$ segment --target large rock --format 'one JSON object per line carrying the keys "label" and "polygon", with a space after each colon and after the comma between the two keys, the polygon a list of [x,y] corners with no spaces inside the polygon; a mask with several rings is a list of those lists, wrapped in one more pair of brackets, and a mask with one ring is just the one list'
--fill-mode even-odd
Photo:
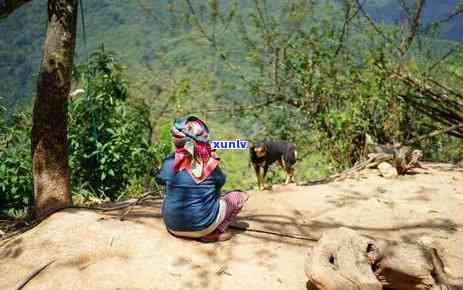
{"label": "large rock", "polygon": [[302,265],[304,259],[302,254],[307,243],[293,243],[284,238],[276,237],[270,238],[266,235],[238,233],[228,242],[205,244],[192,240],[176,238],[168,234],[160,217],[158,205],[145,204],[133,209],[123,222],[119,220],[119,213],[104,213],[81,209],[69,209],[56,213],[31,230],[14,238],[0,242],[0,290],[11,290],[33,272],[49,262],[55,260],[27,284],[23,290],[153,290],[200,289],[204,290],[281,289],[301,289],[305,284],[303,271],[298,272],[287,265]]}

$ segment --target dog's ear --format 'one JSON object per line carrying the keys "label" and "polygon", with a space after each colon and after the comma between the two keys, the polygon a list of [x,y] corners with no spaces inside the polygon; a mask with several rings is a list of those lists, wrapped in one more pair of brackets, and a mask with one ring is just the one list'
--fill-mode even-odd
{"label": "dog's ear", "polygon": [[250,152],[254,152],[255,144],[255,142],[249,141],[248,147]]}
{"label": "dog's ear", "polygon": [[269,144],[268,146],[267,142],[263,142],[262,145],[263,148],[265,153],[267,153],[268,149]]}
{"label": "dog's ear", "polygon": [[248,169],[251,168],[252,159],[254,158],[255,154],[254,149],[255,147],[254,142],[250,141],[249,140],[248,146],[249,152]]}

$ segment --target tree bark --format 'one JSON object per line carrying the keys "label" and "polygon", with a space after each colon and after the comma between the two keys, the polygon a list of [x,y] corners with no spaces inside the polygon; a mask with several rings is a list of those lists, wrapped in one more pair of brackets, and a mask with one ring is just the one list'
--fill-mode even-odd
{"label": "tree bark", "polygon": [[435,248],[421,244],[411,244],[375,239],[361,235],[353,230],[346,228],[340,228],[325,232],[317,244],[309,252],[305,264],[305,272],[309,280],[308,289],[329,290],[379,290],[383,289],[410,290],[428,289],[437,290],[463,290],[463,279],[452,277],[446,272],[443,262]]}
{"label": "tree bark", "polygon": [[345,228],[338,229],[325,232],[319,242],[308,254],[305,265],[305,273],[309,280],[311,287],[308,289],[333,290],[382,290],[382,285],[377,279],[371,268],[366,252],[372,241],[365,237],[358,235],[355,231]]}
{"label": "tree bark", "polygon": [[34,189],[34,205],[35,215],[39,220],[58,210],[71,205],[70,183],[67,148],[67,114],[68,96],[70,89],[76,33],[77,11],[77,0],[48,0],[48,28],[43,50],[43,56],[37,86],[37,93],[34,103],[33,113],[32,146]]}

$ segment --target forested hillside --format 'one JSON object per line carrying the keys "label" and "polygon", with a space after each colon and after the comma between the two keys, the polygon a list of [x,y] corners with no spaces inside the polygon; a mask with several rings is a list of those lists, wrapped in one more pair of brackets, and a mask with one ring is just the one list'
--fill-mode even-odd
{"label": "forested hillside", "polygon": [[[463,63],[463,25],[460,5],[455,1],[311,1],[305,0],[289,1],[193,1],[185,0],[83,1],[83,13],[79,18],[73,88],[85,91],[69,99],[69,148],[73,192],[87,197],[95,195],[100,198],[121,199],[142,192],[154,184],[152,176],[161,159],[170,151],[169,127],[173,118],[193,113],[208,121],[214,139],[283,139],[297,143],[299,155],[297,180],[301,182],[347,168],[366,157],[369,135],[378,143],[406,144],[424,150],[425,160],[457,162],[463,159],[463,107],[462,103]],[[30,147],[30,105],[35,89],[46,25],[46,1],[33,0],[6,18],[0,19],[0,94],[3,116],[0,122],[0,160],[7,160],[0,167],[0,196],[13,208],[26,208],[32,198]],[[223,164],[229,175],[228,188],[251,188],[256,178],[250,174],[247,152],[222,152]],[[282,180],[277,170],[269,179]],[[430,134],[436,130],[447,130],[445,134]]]}
{"label": "forested hillside", "polygon": [[[440,37],[446,39],[459,41],[463,40],[463,19],[454,15],[458,10],[458,0],[440,0],[438,1],[427,1],[423,13],[423,19],[424,23],[429,23],[442,21],[450,18],[446,25],[443,25],[440,30]],[[374,1],[366,1],[368,10],[374,18],[376,20],[380,22],[383,21],[389,23],[393,23],[397,24],[400,23],[406,13],[400,5],[400,2],[408,2],[406,1],[388,0],[376,0]],[[409,4],[415,1],[408,1]]]}
{"label": "forested hillside", "polygon": [[[121,57],[122,63],[136,70],[142,70],[149,64],[157,64],[161,61],[166,61],[165,54],[169,54],[168,65],[175,66],[189,64],[199,67],[203,65],[209,54],[204,51],[197,51],[194,43],[188,42],[188,32],[195,28],[193,23],[187,21],[188,8],[184,0],[172,0],[152,1],[148,0],[126,1],[84,1],[84,13],[86,44],[81,30],[78,35],[77,61],[82,62],[85,58],[86,53],[93,51],[102,43]],[[2,102],[13,111],[19,103],[29,102],[35,90],[35,77],[38,71],[42,45],[46,28],[46,0],[36,0],[26,5],[6,19],[0,19],[0,87]],[[423,13],[423,22],[427,24],[450,19],[441,25],[436,38],[457,41],[463,41],[463,16],[452,16],[458,9],[457,0],[443,0],[441,1],[427,1]],[[381,23],[400,23],[405,13],[397,0],[365,0],[365,8],[375,20]],[[234,5],[235,1],[222,1],[221,9],[230,11],[237,9],[242,12],[253,8],[252,1],[237,1],[239,5]],[[267,1],[269,12],[278,12],[279,1]],[[207,17],[207,3],[200,3],[199,8],[204,21]],[[233,43],[235,34],[227,34],[229,43]]]}

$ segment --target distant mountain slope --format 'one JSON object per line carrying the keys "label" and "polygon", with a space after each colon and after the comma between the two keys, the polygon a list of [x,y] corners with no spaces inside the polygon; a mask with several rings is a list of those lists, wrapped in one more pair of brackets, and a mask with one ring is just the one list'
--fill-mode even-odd
{"label": "distant mountain slope", "polygon": [[[42,47],[46,32],[47,6],[47,0],[35,0],[25,5],[6,18],[0,20],[0,103],[6,104],[8,108],[14,109],[20,103],[30,101],[35,89],[35,82],[39,69],[41,59]],[[161,45],[159,41],[161,28],[156,24],[152,18],[146,16],[136,1],[116,1],[106,0],[90,1],[84,0],[87,43],[88,52],[93,52],[102,42],[110,50],[115,51],[122,59],[122,63],[127,64],[141,63],[142,59],[151,60],[153,53],[152,48]],[[85,59],[85,48],[81,26],[81,19],[79,15],[76,57],[76,63]],[[156,7],[162,8],[166,1],[156,1]]]}
{"label": "distant mountain slope", "polygon": [[32,3],[23,6],[7,18],[0,21],[0,97],[5,99],[0,101],[6,104],[8,108],[13,108],[24,98],[30,99],[31,92],[35,90],[35,79],[40,63],[41,47],[44,40],[46,28],[46,1],[32,1]]}
{"label": "distant mountain slope", "polygon": [[[367,7],[372,16],[379,22],[396,23],[400,23],[400,21],[403,16],[398,0],[367,0]],[[430,1],[426,1],[423,14],[425,23],[447,19],[457,6],[458,4],[458,0],[434,0]],[[463,14],[451,19],[447,24],[442,27],[441,33],[441,37],[447,39],[461,41],[463,40]],[[415,2],[414,0],[408,2]]]}
{"label": "distant mountain slope", "polygon": [[[153,63],[157,61],[156,52],[160,50],[169,52],[174,60],[182,64],[186,59],[190,62],[193,57],[200,62],[205,60],[200,55],[208,56],[206,51],[198,51],[196,46],[181,47],[177,45],[184,35],[184,29],[186,24],[181,21],[180,7],[185,7],[185,0],[156,0],[121,1],[103,0],[94,1],[84,0],[87,36],[88,51],[93,51],[100,43],[105,43],[106,47],[115,52],[122,58],[122,62],[132,68],[144,63]],[[38,72],[41,56],[41,51],[46,29],[46,0],[35,0],[25,5],[7,18],[0,20],[0,102],[6,104],[12,111],[19,103],[30,100],[35,90],[35,80]],[[397,0],[367,0],[367,8],[377,21],[392,23],[400,21],[401,14]],[[457,0],[436,0],[428,1],[425,10],[425,21],[431,21],[447,17],[449,12],[455,7]],[[454,40],[463,41],[463,16],[457,16],[442,31],[442,37]],[[77,63],[85,56],[82,32],[78,32],[77,45]],[[249,5],[249,1],[239,0],[243,7]],[[207,0],[195,3],[207,5]],[[222,0],[225,6],[226,0]],[[268,5],[271,7],[279,5]]]}

